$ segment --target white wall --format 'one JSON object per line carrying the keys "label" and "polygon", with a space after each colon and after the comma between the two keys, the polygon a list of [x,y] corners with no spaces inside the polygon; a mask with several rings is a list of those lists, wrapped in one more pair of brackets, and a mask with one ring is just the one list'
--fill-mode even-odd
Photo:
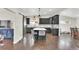
{"label": "white wall", "polygon": [[60,25],[59,23],[60,31],[61,32],[70,32],[70,27],[75,27],[76,25],[75,26],[76,21],[76,18],[68,17],[69,16],[64,16],[60,15],[59,21]]}
{"label": "white wall", "polygon": [[79,27],[79,17],[76,18],[76,23],[75,23],[78,29]]}
{"label": "white wall", "polygon": [[20,40],[22,39],[23,35],[23,28],[22,25],[23,27],[22,20],[23,19],[22,15],[18,14],[14,13],[16,14],[10,13],[12,12],[7,11],[4,9],[0,9],[0,20],[10,20],[11,22],[11,28],[15,29],[14,30],[14,39],[13,43],[15,44]]}
{"label": "white wall", "polygon": [[20,40],[23,38],[23,26],[22,19],[23,19],[22,15],[17,14],[15,15],[14,26],[14,44],[15,44]]}
{"label": "white wall", "polygon": [[15,17],[13,16],[15,15],[3,9],[0,9],[0,20],[10,20],[11,22],[11,28],[13,28],[13,21]]}

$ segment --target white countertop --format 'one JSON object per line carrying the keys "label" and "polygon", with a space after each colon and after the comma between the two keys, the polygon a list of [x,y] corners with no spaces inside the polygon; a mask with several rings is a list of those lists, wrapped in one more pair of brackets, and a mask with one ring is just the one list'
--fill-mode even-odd
{"label": "white countertop", "polygon": [[38,27],[47,28],[51,28],[51,25],[49,24],[43,24],[39,25],[28,25],[26,26],[30,28],[33,27]]}
{"label": "white countertop", "polygon": [[27,25],[28,28],[35,28],[33,27],[42,28],[59,28],[59,25],[55,25],[47,24],[42,24],[38,25]]}
{"label": "white countertop", "polygon": [[43,28],[35,28],[32,30],[44,30],[45,31],[47,29]]}

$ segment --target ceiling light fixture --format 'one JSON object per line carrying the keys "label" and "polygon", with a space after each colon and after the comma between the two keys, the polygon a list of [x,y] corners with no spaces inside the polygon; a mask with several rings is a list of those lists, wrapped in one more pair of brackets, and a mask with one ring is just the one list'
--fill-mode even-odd
{"label": "ceiling light fixture", "polygon": [[40,17],[40,8],[38,8],[38,13],[39,11],[38,17]]}
{"label": "ceiling light fixture", "polygon": [[[37,17],[40,18],[40,8],[38,8],[38,13]],[[36,16],[33,16],[33,18],[36,18]]]}

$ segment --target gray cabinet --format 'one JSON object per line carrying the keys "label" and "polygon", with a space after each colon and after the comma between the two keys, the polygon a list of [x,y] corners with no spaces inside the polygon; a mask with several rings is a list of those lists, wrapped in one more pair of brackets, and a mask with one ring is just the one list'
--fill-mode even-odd
{"label": "gray cabinet", "polygon": [[52,35],[57,36],[59,35],[59,29],[52,29]]}
{"label": "gray cabinet", "polygon": [[40,18],[39,20],[39,24],[50,24],[50,18]]}
{"label": "gray cabinet", "polygon": [[31,30],[34,28],[26,28],[26,33],[31,33]]}
{"label": "gray cabinet", "polygon": [[59,24],[59,15],[56,15],[52,17],[51,23],[54,24]]}
{"label": "gray cabinet", "polygon": [[30,24],[30,18],[26,18],[26,24]]}

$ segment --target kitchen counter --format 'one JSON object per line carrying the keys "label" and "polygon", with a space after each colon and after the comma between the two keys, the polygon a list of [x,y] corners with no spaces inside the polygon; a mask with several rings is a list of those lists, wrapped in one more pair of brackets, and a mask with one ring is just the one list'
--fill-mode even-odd
{"label": "kitchen counter", "polygon": [[42,24],[38,25],[27,25],[26,30],[27,28],[26,33],[31,33],[31,30],[34,28],[45,28],[47,33],[51,33],[51,29],[59,29],[59,25],[53,24],[55,25],[49,24]]}
{"label": "kitchen counter", "polygon": [[38,25],[27,25],[28,28],[40,27],[46,28],[50,28],[53,27],[49,24],[42,24]]}
{"label": "kitchen counter", "polygon": [[45,31],[47,29],[43,28],[35,28],[32,30],[44,30]]}
{"label": "kitchen counter", "polygon": [[34,28],[32,33],[34,36],[35,40],[46,39],[46,29],[44,28]]}
{"label": "kitchen counter", "polygon": [[42,24],[38,25],[27,25],[28,28],[32,28],[36,27],[39,28],[37,27],[42,28],[59,28],[59,25],[55,25],[47,24]]}

